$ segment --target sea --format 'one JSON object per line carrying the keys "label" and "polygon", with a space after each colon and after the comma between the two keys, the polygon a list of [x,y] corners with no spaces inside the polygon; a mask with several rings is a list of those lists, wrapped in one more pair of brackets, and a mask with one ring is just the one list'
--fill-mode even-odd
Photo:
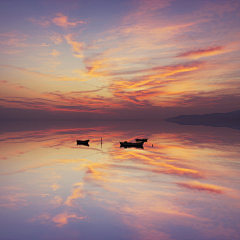
{"label": "sea", "polygon": [[[148,121],[125,121],[1,121],[0,129],[0,239],[7,240],[127,240],[210,240],[240,239],[240,130],[222,127],[180,125],[160,120]],[[120,147],[120,141],[135,142],[135,138],[147,138],[142,148],[128,148]],[[76,140],[89,140],[89,145],[77,145]]]}

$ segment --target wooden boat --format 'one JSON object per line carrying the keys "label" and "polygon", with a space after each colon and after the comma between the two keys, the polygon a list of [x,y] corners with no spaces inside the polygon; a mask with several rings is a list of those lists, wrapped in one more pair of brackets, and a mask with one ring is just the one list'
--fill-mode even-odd
{"label": "wooden boat", "polygon": [[142,148],[143,147],[143,143],[145,142],[136,142],[136,143],[124,141],[125,142],[120,142],[120,147],[127,147],[125,148],[130,147],[138,147]]}
{"label": "wooden boat", "polygon": [[76,140],[77,144],[78,145],[82,145],[89,146],[89,144],[88,144],[90,140]]}
{"label": "wooden boat", "polygon": [[124,147],[126,149],[127,148],[131,148],[144,149],[144,147],[142,146],[120,146],[121,148]]}
{"label": "wooden boat", "polygon": [[143,142],[147,142],[149,140],[147,139],[136,139],[135,138],[136,142],[141,142],[139,141]]}

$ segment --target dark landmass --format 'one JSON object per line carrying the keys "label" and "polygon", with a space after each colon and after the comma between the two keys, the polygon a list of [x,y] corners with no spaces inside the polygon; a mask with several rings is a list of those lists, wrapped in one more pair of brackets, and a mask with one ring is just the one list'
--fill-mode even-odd
{"label": "dark landmass", "polygon": [[231,112],[225,113],[216,113],[201,115],[181,115],[176,117],[164,119],[166,120],[164,121],[176,123],[182,125],[201,125],[217,127],[227,127],[231,128],[238,129],[240,130],[240,110],[238,111]]}

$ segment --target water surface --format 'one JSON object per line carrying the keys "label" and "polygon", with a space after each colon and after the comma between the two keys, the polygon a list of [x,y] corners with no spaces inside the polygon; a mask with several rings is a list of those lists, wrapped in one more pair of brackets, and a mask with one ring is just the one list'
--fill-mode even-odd
{"label": "water surface", "polygon": [[[219,128],[200,126],[182,126],[172,123],[158,121],[146,122],[142,121],[102,122],[2,122],[0,129],[0,165],[0,233],[3,240],[30,240],[105,239],[137,239],[166,240],[175,239],[179,240],[202,239],[240,239],[240,159],[240,131],[227,128]],[[144,149],[128,149],[120,148],[119,141],[134,141],[135,138],[148,138],[148,142],[144,144]],[[76,145],[76,139],[90,139],[89,146]]]}

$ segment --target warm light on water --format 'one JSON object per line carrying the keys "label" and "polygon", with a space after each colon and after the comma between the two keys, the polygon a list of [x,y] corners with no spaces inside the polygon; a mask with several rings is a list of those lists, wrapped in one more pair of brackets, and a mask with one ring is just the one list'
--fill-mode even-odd
{"label": "warm light on water", "polygon": [[[176,240],[207,239],[240,239],[240,164],[240,131],[226,128],[217,128],[201,126],[185,126],[164,122],[130,122],[126,121],[118,122],[98,122],[53,123],[28,123],[22,122],[2,123],[0,139],[1,148],[0,163],[0,229],[1,239],[17,240],[86,239],[99,239],[110,240],[125,239]],[[120,148],[119,141],[132,140],[136,138],[148,138],[148,142],[144,144],[144,149],[128,149]],[[89,146],[76,145],[76,139],[90,139]]]}

